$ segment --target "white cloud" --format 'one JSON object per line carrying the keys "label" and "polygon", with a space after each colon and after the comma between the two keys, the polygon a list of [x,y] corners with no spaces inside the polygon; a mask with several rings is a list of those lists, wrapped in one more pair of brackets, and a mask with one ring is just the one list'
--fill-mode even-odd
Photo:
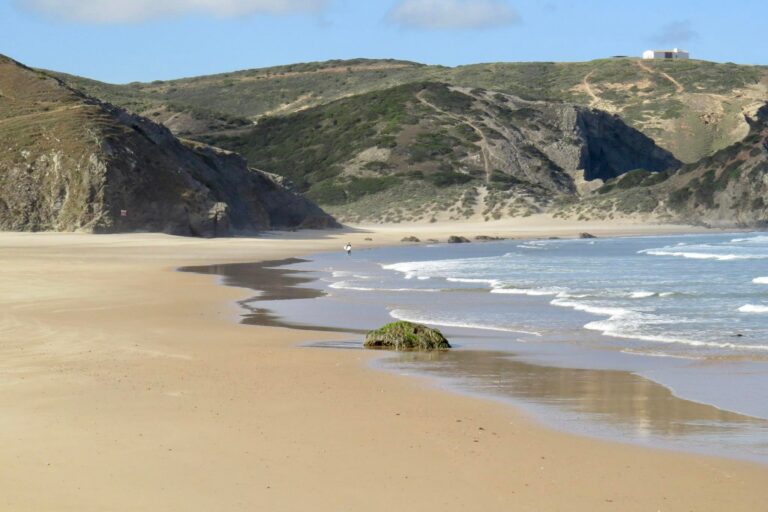
{"label": "white cloud", "polygon": [[514,24],[520,22],[520,17],[516,10],[505,0],[400,0],[387,15],[387,20],[404,27],[434,29],[471,29],[496,27]]}
{"label": "white cloud", "polygon": [[698,37],[698,33],[693,28],[692,23],[688,20],[681,21],[675,21],[668,23],[662,27],[660,31],[655,34],[652,38],[653,41],[660,44],[676,44],[688,42]]}
{"label": "white cloud", "polygon": [[15,0],[18,6],[47,16],[67,19],[73,21],[93,23],[125,23],[136,22],[159,18],[166,18],[199,14],[223,17],[233,17],[254,14],[275,14],[320,13],[328,4],[328,0]]}

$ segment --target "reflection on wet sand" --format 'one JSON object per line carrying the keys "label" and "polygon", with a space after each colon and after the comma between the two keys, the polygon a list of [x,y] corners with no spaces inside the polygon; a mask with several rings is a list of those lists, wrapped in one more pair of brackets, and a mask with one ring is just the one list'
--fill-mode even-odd
{"label": "reflection on wet sand", "polygon": [[[472,351],[467,350],[441,353],[407,353],[382,361],[383,366],[403,370],[412,370],[452,383],[467,391],[515,399],[537,404],[553,405],[568,412],[606,422],[637,438],[656,436],[667,438],[687,436],[738,436],[748,444],[764,442],[768,439],[768,421],[721,410],[715,407],[675,397],[669,389],[650,380],[626,371],[576,369],[541,366],[522,362],[507,353]],[[751,443],[743,437],[751,437]]]}
{"label": "reflection on wet sand", "polygon": [[[728,449],[738,447],[738,456],[746,453],[749,457],[764,461],[768,460],[768,421],[721,410],[715,407],[675,397],[668,388],[627,371],[577,369],[545,366],[522,362],[508,352],[458,350],[438,353],[405,353],[382,359],[379,363],[387,369],[406,371],[429,376],[452,385],[455,389],[538,406],[550,406],[543,419],[553,418],[555,426],[570,418],[568,429],[632,441],[653,440],[667,441],[688,449],[733,455]],[[325,294],[320,289],[303,286],[316,280],[312,273],[284,267],[304,260],[290,259],[270,262],[189,267],[179,270],[221,276],[225,285],[258,290],[258,296],[239,302],[248,313],[243,315],[242,323],[324,331],[365,333],[358,329],[304,324],[282,318],[263,306],[272,301],[319,298]],[[360,342],[320,343],[318,346],[340,348],[360,348]]]}
{"label": "reflection on wet sand", "polygon": [[300,286],[315,281],[314,277],[309,277],[310,272],[284,267],[308,261],[296,258],[290,258],[282,260],[248,263],[241,263],[183,267],[178,271],[220,276],[225,286],[248,288],[258,292],[257,296],[237,302],[247,313],[242,315],[241,324],[291,328],[295,329],[317,331],[360,333],[364,331],[286,321],[266,308],[257,306],[262,302],[317,298],[326,295],[323,291],[313,288]]}

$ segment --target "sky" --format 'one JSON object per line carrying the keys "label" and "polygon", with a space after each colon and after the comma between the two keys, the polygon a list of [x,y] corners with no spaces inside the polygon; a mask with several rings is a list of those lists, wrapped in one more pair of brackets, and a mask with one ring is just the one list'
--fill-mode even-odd
{"label": "sky", "polygon": [[161,80],[301,62],[354,58],[394,58],[448,66],[495,61],[581,61],[617,55],[639,56],[644,49],[681,47],[691,52],[693,58],[748,64],[768,64],[768,41],[764,34],[765,0],[695,1],[552,0],[548,1],[518,0],[0,0],[0,52],[28,65],[80,75],[112,83]]}

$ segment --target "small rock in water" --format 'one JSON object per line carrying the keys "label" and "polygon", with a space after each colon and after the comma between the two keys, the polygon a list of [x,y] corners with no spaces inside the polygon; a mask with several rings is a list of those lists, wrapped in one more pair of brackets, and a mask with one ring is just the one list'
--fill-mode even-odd
{"label": "small rock in water", "polygon": [[420,239],[414,236],[407,236],[409,237],[404,237],[401,241],[401,242],[408,243],[419,243],[420,241]]}
{"label": "small rock in water", "polygon": [[597,238],[596,236],[589,233],[584,232],[579,235],[579,238],[584,239],[592,239]]}
{"label": "small rock in water", "polygon": [[440,331],[418,324],[402,321],[398,321],[386,325],[376,330],[369,332],[366,336],[364,344],[365,348],[378,348],[400,350],[418,350],[429,351],[451,349],[450,344]]}
{"label": "small rock in water", "polygon": [[470,243],[470,240],[466,238],[466,237],[453,235],[448,238],[447,242],[450,243]]}

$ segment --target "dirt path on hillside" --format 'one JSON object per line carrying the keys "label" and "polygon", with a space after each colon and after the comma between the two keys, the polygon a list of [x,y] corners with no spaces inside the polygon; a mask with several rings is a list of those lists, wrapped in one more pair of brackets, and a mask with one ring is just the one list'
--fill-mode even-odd
{"label": "dirt path on hillside", "polygon": [[267,111],[259,115],[259,117],[264,117],[278,115],[288,112],[289,113],[294,113],[309,108],[311,105],[307,102],[313,98],[313,93],[308,93],[298,97],[296,100],[279,106],[273,110]]}
{"label": "dirt path on hillside", "polygon": [[592,86],[590,80],[597,70],[596,69],[591,71],[584,76],[580,85],[577,89],[580,92],[586,93],[590,98],[589,108],[593,108],[602,110],[613,113],[617,113],[621,111],[621,109],[607,100],[599,96],[596,91]]}
{"label": "dirt path on hillside", "polygon": [[490,182],[491,170],[491,158],[488,140],[484,133],[479,127],[468,120],[456,114],[451,113],[439,107],[432,103],[424,97],[424,90],[415,95],[420,102],[439,113],[449,117],[459,122],[469,126],[481,137],[480,146],[486,178],[486,182]]}
{"label": "dirt path on hillside", "polygon": [[583,77],[582,84],[584,91],[591,97],[590,107],[597,107],[602,101],[600,97],[596,94],[589,83],[589,79],[593,76],[596,70],[593,70]]}
{"label": "dirt path on hillside", "polygon": [[647,72],[651,74],[656,74],[660,75],[666,79],[674,85],[678,94],[685,93],[685,87],[673,77],[667,73],[663,71],[655,70],[647,66],[643,61],[637,60],[636,63],[640,68]]}

